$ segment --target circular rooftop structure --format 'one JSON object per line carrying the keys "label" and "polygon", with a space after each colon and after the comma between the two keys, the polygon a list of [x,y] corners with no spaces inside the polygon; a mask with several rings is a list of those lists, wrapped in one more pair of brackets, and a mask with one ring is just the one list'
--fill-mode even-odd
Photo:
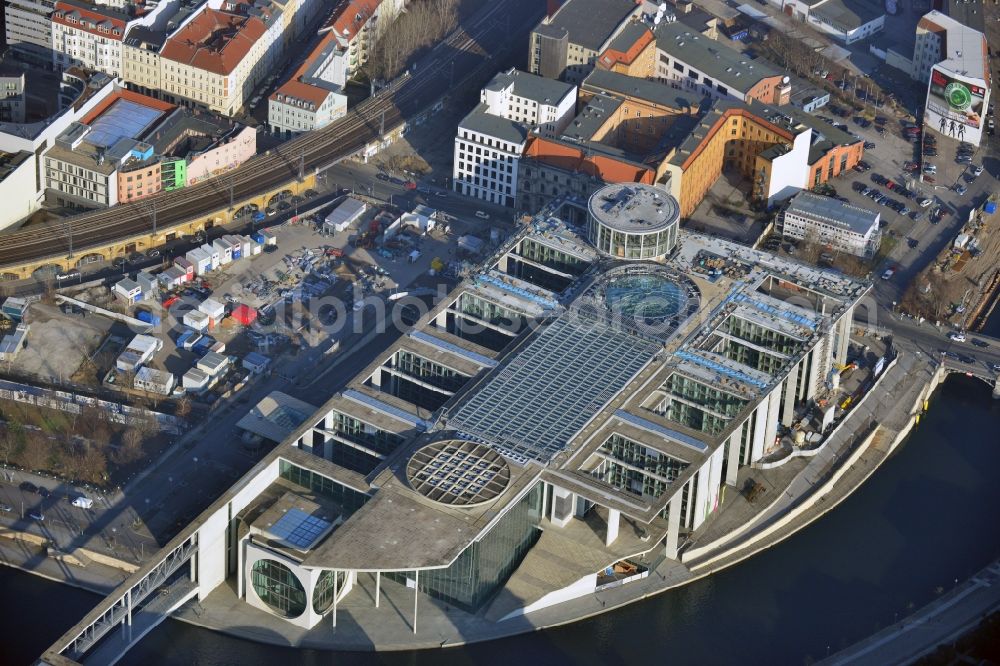
{"label": "circular rooftop structure", "polygon": [[670,253],[677,244],[680,210],[678,202],[670,194],[651,186],[635,183],[608,184],[597,190],[590,198],[588,204],[588,239],[603,254],[624,259],[659,259]]}
{"label": "circular rooftop structure", "polygon": [[619,265],[606,272],[596,280],[590,291],[593,305],[605,307],[617,321],[649,329],[656,335],[670,334],[686,319],[697,312],[700,306],[700,293],[694,282],[685,275],[660,265],[644,263]]}
{"label": "circular rooftop structure", "polygon": [[492,500],[504,492],[510,482],[510,468],[502,456],[489,446],[469,441],[452,439],[435,442],[419,449],[411,456],[406,468],[407,480],[413,489],[433,501],[452,506],[475,506]]}

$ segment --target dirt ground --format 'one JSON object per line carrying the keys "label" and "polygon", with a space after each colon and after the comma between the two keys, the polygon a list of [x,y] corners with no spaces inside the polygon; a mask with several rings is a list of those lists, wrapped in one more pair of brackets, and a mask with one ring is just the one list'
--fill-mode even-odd
{"label": "dirt ground", "polygon": [[925,317],[930,320],[948,321],[957,326],[964,328],[969,324],[980,303],[1000,272],[996,259],[1000,254],[1000,213],[990,215],[979,215],[976,220],[966,225],[961,232],[973,237],[980,251],[976,256],[948,245],[935,259],[911,284],[904,296],[900,307],[904,312]]}

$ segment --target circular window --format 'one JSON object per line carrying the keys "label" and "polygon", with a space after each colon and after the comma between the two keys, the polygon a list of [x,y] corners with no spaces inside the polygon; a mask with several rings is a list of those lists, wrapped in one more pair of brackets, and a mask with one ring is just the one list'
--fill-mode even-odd
{"label": "circular window", "polygon": [[[329,570],[322,572],[315,585],[313,596],[313,608],[316,613],[322,614],[328,610],[332,604],[335,596],[341,595],[346,581],[346,572],[336,572]],[[336,587],[334,587],[334,580],[336,580]]]}
{"label": "circular window", "polygon": [[256,561],[251,570],[251,583],[256,594],[265,604],[277,614],[287,618],[296,618],[306,610],[306,595],[305,590],[298,578],[288,567],[277,561],[264,559]]}

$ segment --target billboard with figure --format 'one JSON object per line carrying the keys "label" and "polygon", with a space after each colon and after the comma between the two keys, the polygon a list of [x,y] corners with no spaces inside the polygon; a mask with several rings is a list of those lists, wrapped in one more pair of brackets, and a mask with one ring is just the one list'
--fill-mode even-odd
{"label": "billboard with figure", "polygon": [[977,144],[979,143],[987,101],[988,91],[981,79],[969,79],[934,67],[931,71],[926,107],[925,122],[929,127],[951,137]]}

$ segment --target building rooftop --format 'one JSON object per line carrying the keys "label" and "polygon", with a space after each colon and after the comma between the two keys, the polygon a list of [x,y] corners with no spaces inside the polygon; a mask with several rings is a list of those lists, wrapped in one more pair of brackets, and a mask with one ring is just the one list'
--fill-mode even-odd
{"label": "building rooftop", "polygon": [[161,57],[221,75],[229,75],[250,51],[256,41],[262,37],[267,29],[267,24],[260,16],[245,16],[211,9],[206,5],[189,23],[168,38],[161,52]]}
{"label": "building rooftop", "polygon": [[330,18],[325,25],[321,28],[320,32],[330,31],[337,35],[345,43],[353,39],[371,17],[375,15],[382,0],[341,0],[334,8]]}
{"label": "building rooftop", "polygon": [[692,112],[697,111],[703,100],[699,97],[676,89],[661,82],[636,77],[608,70],[594,69],[583,82],[582,87],[584,91],[601,92],[626,97],[638,98],[664,107]]}
{"label": "building rooftop", "polygon": [[484,87],[488,90],[497,91],[513,87],[513,94],[542,104],[555,105],[567,95],[573,92],[574,85],[543,77],[511,68],[510,70],[496,74],[490,82]]}
{"label": "building rooftop", "polygon": [[279,391],[272,391],[258,403],[237,423],[237,427],[253,433],[270,440],[280,442],[305,421],[308,417],[316,411],[316,407]]}
{"label": "building rooftop", "polygon": [[945,0],[943,9],[947,15],[956,21],[974,30],[985,33],[985,10],[983,0]]}
{"label": "building rooftop", "polygon": [[939,65],[953,72],[972,78],[990,79],[990,72],[987,59],[987,46],[984,34],[937,10],[933,10],[921,17],[917,27],[929,30],[945,30],[947,34],[945,41],[947,51]]}
{"label": "building rooftop", "polygon": [[621,23],[637,10],[638,5],[631,0],[567,0],[551,19],[547,25],[557,34],[564,30],[568,35],[569,42],[592,51],[600,51]]}
{"label": "building rooftop", "polygon": [[763,59],[751,59],[741,52],[727,46],[721,42],[691,31],[688,26],[678,22],[660,23],[655,31],[658,49],[698,69],[714,81],[726,87],[743,93],[763,79],[786,76],[785,72]]}
{"label": "building rooftop", "polygon": [[614,37],[600,57],[601,64],[608,67],[616,63],[631,64],[648,45],[654,41],[654,37],[649,27],[639,21],[630,21],[618,35]]}
{"label": "building rooftop", "polygon": [[569,124],[564,128],[562,137],[569,140],[586,142],[591,140],[623,103],[621,100],[601,93],[597,93],[590,97]]}
{"label": "building rooftop", "polygon": [[58,0],[55,4],[51,18],[52,22],[72,28],[81,30],[114,41],[123,41],[126,25],[132,19],[129,15],[106,6],[89,3],[78,0]]}
{"label": "building rooftop", "polygon": [[297,493],[285,491],[251,523],[251,534],[256,534],[280,547],[287,548],[303,553],[309,550],[331,532],[340,516],[330,507],[323,506]]}
{"label": "building rooftop", "polygon": [[653,358],[660,345],[597,320],[589,321],[580,316],[563,315],[544,329],[510,362],[500,366],[491,373],[474,394],[456,408],[447,420],[448,426],[472,438],[488,442],[514,461],[535,460],[544,464],[564,448],[575,434],[623,388],[633,376]]}
{"label": "building rooftop", "polygon": [[589,214],[603,225],[615,230],[632,233],[648,233],[665,229],[679,220],[679,206],[676,200],[667,193],[650,186],[637,184],[612,184],[603,187],[592,196],[589,202]]}
{"label": "building rooftop", "polygon": [[862,235],[867,235],[873,228],[877,229],[879,222],[879,213],[846,203],[840,201],[831,197],[822,196],[814,193],[803,191],[791,198],[786,209],[786,213],[797,214],[811,219],[818,220],[851,232]]}
{"label": "building rooftop", "polygon": [[484,103],[480,103],[460,122],[459,128],[484,134],[510,143],[521,144],[526,140],[528,133],[527,129],[521,124],[508,119],[490,114],[485,110],[489,107]]}
{"label": "building rooftop", "polygon": [[810,16],[815,15],[828,24],[844,32],[850,32],[886,14],[880,3],[878,6],[865,0],[827,0],[820,5],[810,10]]}

